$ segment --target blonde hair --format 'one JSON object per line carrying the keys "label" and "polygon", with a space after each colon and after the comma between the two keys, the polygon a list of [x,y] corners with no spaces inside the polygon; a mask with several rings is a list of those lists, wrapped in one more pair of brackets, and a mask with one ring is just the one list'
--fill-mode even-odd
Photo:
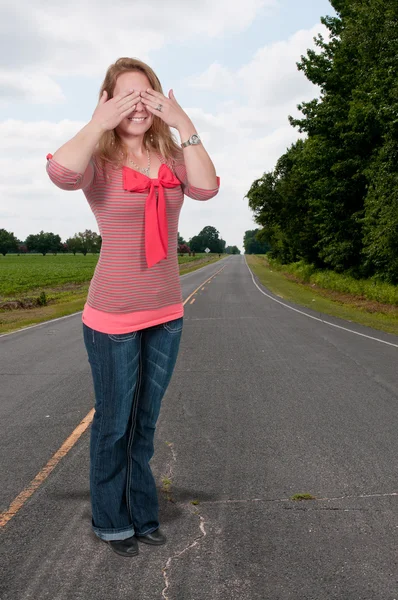
{"label": "blonde hair", "polygon": [[[161,118],[154,116],[153,122],[150,128],[144,135],[144,147],[150,150],[152,149],[159,152],[171,166],[175,165],[176,160],[182,156],[182,151],[179,145],[178,145],[170,128]],[[108,99],[112,99],[118,76],[123,73],[134,71],[143,73],[148,79],[152,88],[156,91],[163,93],[161,84],[157,76],[150,66],[138,59],[126,57],[122,57],[109,67],[107,71],[99,93],[99,99],[102,95],[104,90],[106,90]],[[114,128],[114,130],[106,131],[101,137],[96,150],[95,155],[105,163],[110,163],[119,168],[121,167],[127,158],[127,149]]]}

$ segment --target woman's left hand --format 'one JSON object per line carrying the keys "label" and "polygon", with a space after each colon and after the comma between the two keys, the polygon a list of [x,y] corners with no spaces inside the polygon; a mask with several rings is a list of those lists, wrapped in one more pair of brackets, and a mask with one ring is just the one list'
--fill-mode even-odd
{"label": "woman's left hand", "polygon": [[[178,129],[184,123],[191,120],[176,100],[172,88],[169,92],[169,98],[158,92],[149,87],[146,92],[141,92],[141,96],[142,102],[149,112],[162,119],[168,126]],[[161,104],[162,106],[162,111],[156,110],[156,107]]]}

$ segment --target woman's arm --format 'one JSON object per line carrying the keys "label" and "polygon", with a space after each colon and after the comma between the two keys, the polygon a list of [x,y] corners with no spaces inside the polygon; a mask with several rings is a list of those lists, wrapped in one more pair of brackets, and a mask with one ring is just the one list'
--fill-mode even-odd
{"label": "woman's arm", "polygon": [[[218,187],[218,181],[214,165],[202,143],[197,145],[189,145],[183,149],[184,159],[188,182],[191,186],[203,189],[212,190]],[[188,119],[179,125],[178,130],[182,143],[188,140],[192,134],[197,133],[195,127],[190,119]]]}
{"label": "woman's arm", "polygon": [[57,163],[66,168],[77,173],[85,173],[95,148],[104,132],[103,128],[96,122],[90,121],[87,125],[82,128],[76,135],[57,150],[52,157]]}
{"label": "woman's arm", "polygon": [[95,175],[95,167],[92,157],[93,152],[103,132],[103,131],[96,123],[90,122],[71,139],[58,149],[54,155],[48,153],[46,169],[48,176],[55,185],[61,189],[72,191],[84,189],[93,182]]}

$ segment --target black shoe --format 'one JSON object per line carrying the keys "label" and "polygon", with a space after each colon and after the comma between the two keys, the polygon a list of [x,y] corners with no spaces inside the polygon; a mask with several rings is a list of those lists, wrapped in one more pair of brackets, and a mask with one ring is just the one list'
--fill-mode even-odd
{"label": "black shoe", "polygon": [[111,547],[114,552],[122,556],[131,557],[139,555],[139,550],[136,536],[133,536],[123,540],[111,540],[107,542]]}
{"label": "black shoe", "polygon": [[151,533],[144,535],[138,536],[140,535],[136,535],[136,538],[141,542],[152,545],[162,545],[166,543],[166,537],[160,530],[159,528]]}

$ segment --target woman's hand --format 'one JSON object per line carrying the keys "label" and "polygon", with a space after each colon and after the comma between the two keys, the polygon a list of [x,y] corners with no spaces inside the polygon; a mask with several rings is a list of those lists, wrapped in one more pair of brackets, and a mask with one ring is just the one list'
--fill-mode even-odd
{"label": "woman's hand", "polygon": [[109,100],[105,89],[93,114],[91,121],[100,127],[103,131],[107,131],[115,129],[125,117],[129,115],[135,108],[140,96],[140,92],[132,90],[125,90]]}
{"label": "woman's hand", "polygon": [[[171,127],[178,129],[190,120],[188,116],[176,100],[172,89],[171,91],[170,89],[168,98],[159,92],[156,91],[149,87],[145,92],[141,92],[141,100],[149,112],[162,119],[165,123]],[[162,106],[162,111],[156,110],[156,108],[160,103]]]}

